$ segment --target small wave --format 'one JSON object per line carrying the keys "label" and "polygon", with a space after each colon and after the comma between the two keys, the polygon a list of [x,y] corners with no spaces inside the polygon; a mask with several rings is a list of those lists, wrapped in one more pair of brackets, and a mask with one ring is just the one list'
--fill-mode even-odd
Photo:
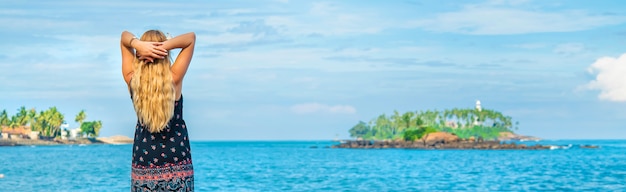
{"label": "small wave", "polygon": [[112,143],[109,145],[129,145],[133,143],[131,143]]}
{"label": "small wave", "polygon": [[604,147],[615,148],[626,148],[626,145],[624,144],[603,144],[600,146]]}
{"label": "small wave", "polygon": [[571,144],[569,144],[564,146],[554,145],[550,145],[550,150],[563,149],[570,149],[573,145]]}

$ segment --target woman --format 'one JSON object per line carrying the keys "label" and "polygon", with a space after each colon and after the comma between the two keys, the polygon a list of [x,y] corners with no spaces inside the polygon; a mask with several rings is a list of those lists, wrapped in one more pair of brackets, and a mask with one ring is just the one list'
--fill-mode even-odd
{"label": "woman", "polygon": [[[131,191],[193,191],[194,181],[193,170],[187,128],[183,119],[182,108],[183,101],[182,94],[182,81],[192,58],[195,44],[195,36],[193,32],[181,35],[168,40],[162,32],[155,30],[148,30],[138,39],[131,33],[124,31],[121,36],[122,68],[124,79],[129,89],[138,120],[135,130],[131,178]],[[169,50],[180,48],[182,49],[172,65],[169,55]]]}

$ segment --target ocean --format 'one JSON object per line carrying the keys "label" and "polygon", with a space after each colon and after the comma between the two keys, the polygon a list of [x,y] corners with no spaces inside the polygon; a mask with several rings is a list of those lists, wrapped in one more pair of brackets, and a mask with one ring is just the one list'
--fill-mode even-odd
{"label": "ocean", "polygon": [[[626,140],[559,140],[538,142],[553,145],[572,145],[567,149],[543,150],[419,150],[397,149],[338,149],[326,148],[336,143],[327,141],[272,141],[192,142],[192,154],[194,165],[196,191],[626,191]],[[0,147],[0,174],[5,175],[0,180],[0,191],[129,191],[131,150],[132,145],[40,146]],[[599,149],[579,149],[580,144],[599,145]],[[521,142],[531,146],[536,142]]]}

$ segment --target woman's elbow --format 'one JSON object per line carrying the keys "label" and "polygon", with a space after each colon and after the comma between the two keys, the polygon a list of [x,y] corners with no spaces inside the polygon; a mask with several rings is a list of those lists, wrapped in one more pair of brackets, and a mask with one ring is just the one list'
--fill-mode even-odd
{"label": "woman's elbow", "polygon": [[195,32],[190,32],[190,37],[193,43],[194,42],[196,41],[196,36]]}

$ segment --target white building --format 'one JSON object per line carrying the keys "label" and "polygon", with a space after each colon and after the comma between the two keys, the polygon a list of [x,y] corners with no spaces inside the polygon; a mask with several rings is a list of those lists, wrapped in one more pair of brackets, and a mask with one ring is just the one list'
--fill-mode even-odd
{"label": "white building", "polygon": [[69,139],[77,139],[79,137],[80,129],[81,128],[77,128],[69,130]]}
{"label": "white building", "polygon": [[62,130],[61,133],[61,139],[65,140],[69,138],[68,137],[67,131],[69,127],[69,124],[68,123],[64,121],[61,125],[60,128]]}

